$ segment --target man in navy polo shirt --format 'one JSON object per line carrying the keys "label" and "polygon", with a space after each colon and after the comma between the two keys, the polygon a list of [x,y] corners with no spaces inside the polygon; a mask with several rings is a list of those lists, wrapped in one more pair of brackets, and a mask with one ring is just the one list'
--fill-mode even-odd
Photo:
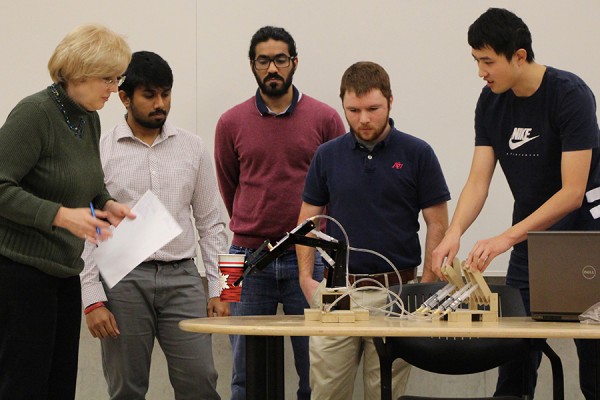
{"label": "man in navy polo shirt", "polygon": [[[323,213],[326,206],[328,215],[340,222],[347,234],[350,246],[375,251],[388,258],[400,272],[403,283],[416,282],[416,269],[421,263],[421,248],[418,235],[419,227],[418,216],[422,210],[427,229],[422,282],[437,280],[431,269],[431,252],[442,238],[448,223],[447,202],[450,196],[441,168],[432,148],[422,140],[397,130],[389,116],[393,99],[388,73],[380,66],[371,62],[359,62],[349,67],[342,77],[340,95],[350,132],[320,146],[312,160],[305,184],[299,222]],[[311,384],[314,399],[351,398],[358,364],[364,352],[364,399],[377,399],[380,395],[379,361],[371,338],[351,337],[310,337]],[[350,284],[360,277],[354,274],[366,274],[397,292],[399,288],[398,276],[387,262],[371,253],[351,252],[348,266]],[[297,245],[301,289],[309,303],[313,303],[319,291],[319,282],[313,279],[314,249]],[[387,295],[374,287],[352,296],[352,300],[361,305],[380,307],[388,303]],[[404,393],[411,366],[398,359],[393,369],[393,394],[395,399]],[[346,240],[336,223],[328,222],[327,233],[335,238]]]}

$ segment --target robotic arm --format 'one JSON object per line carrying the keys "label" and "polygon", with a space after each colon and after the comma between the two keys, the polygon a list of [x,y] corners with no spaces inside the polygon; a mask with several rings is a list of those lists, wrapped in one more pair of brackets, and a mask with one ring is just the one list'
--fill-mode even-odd
{"label": "robotic arm", "polygon": [[[244,274],[233,284],[237,287],[246,276],[259,270],[263,270],[266,266],[279,257],[289,248],[297,244],[312,247],[318,249],[321,253],[325,262],[326,287],[332,288],[337,287],[346,287],[346,281],[345,280],[347,268],[346,262],[347,248],[346,243],[324,234],[317,229],[312,219],[307,219],[273,245],[267,240],[254,252],[247,258],[244,264]],[[313,232],[317,237],[308,237],[307,234]],[[325,251],[329,249],[329,253]]]}

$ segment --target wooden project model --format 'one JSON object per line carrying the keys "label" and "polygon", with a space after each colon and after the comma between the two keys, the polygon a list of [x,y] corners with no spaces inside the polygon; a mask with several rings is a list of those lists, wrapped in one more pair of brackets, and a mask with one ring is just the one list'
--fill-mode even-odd
{"label": "wooden project model", "polygon": [[[304,309],[305,321],[319,321],[325,323],[353,323],[357,321],[369,321],[369,311],[364,309],[350,309],[350,298],[346,294],[346,288],[325,289],[321,294],[321,308],[309,309]],[[329,310],[329,305],[342,296],[346,296],[335,305],[335,310]]]}
{"label": "wooden project model", "polygon": [[[448,322],[468,322],[472,321],[493,322],[498,321],[498,294],[491,292],[480,271],[476,269],[472,269],[463,262],[462,263],[455,257],[452,266],[442,266],[441,271],[447,281],[455,286],[457,290],[461,288],[465,285],[472,282],[478,285],[476,289],[469,295],[469,309],[463,309],[460,308],[455,311],[449,311],[446,315]],[[477,306],[485,306],[489,308],[488,310],[480,310]],[[464,274],[465,280],[463,280],[461,272]]]}
{"label": "wooden project model", "polygon": [[[492,293],[479,270],[470,268],[463,262],[462,263],[455,257],[452,266],[443,265],[441,270],[446,280],[455,287],[450,294],[457,292],[466,285],[472,284],[477,285],[468,296],[468,308],[459,308],[454,311],[448,309],[444,310],[439,308],[434,310],[429,310],[434,320],[446,319],[450,322],[470,322],[474,321],[491,322],[498,322],[498,293]],[[305,321],[319,321],[325,323],[350,323],[369,320],[369,311],[362,309],[350,309],[350,299],[347,295],[346,288],[325,289],[321,294],[321,307],[313,309],[304,309]],[[336,303],[334,309],[330,310],[330,305],[340,297],[343,298]],[[479,309],[480,305],[488,309]]]}

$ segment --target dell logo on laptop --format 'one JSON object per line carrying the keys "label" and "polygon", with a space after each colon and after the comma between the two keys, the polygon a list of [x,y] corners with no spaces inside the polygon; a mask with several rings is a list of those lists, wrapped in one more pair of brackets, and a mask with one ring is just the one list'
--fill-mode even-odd
{"label": "dell logo on laptop", "polygon": [[590,280],[595,278],[596,274],[596,268],[590,265],[586,265],[588,266],[584,266],[582,270],[582,274],[584,278]]}

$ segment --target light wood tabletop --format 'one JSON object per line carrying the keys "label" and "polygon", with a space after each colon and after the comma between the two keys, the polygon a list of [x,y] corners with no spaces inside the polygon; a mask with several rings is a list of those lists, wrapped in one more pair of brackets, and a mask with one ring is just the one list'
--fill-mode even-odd
{"label": "light wood tabletop", "polygon": [[486,337],[505,338],[565,338],[600,339],[600,325],[584,324],[576,322],[545,322],[535,321],[528,317],[512,317],[502,318],[497,322],[473,322],[465,323],[441,321],[431,322],[426,321],[404,320],[392,317],[372,316],[369,321],[362,321],[350,323],[325,323],[318,321],[305,321],[304,316],[270,315],[268,316],[220,317],[183,320],[179,324],[182,330],[193,332],[263,336],[354,336],[377,337],[463,337],[482,338]]}

